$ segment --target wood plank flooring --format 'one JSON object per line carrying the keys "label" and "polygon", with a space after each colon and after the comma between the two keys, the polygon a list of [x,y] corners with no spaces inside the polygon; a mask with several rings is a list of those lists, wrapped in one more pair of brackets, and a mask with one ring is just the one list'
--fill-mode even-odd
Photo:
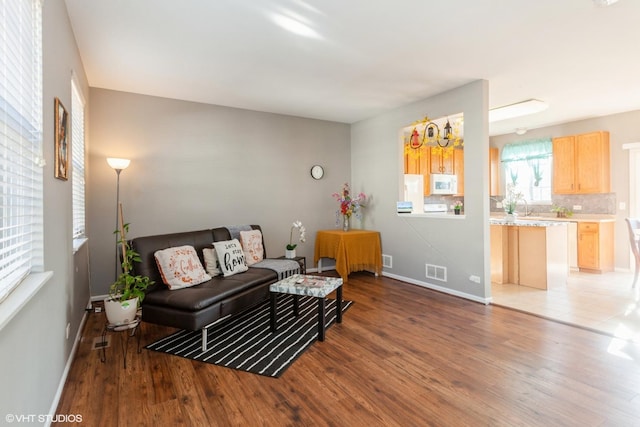
{"label": "wood plank flooring", "polygon": [[[356,302],[345,314],[343,322],[328,329],[325,343],[316,342],[278,380],[145,350],[137,354],[132,340],[125,370],[122,365],[119,337],[113,335],[105,364],[100,362],[100,351],[92,349],[94,338],[101,335],[105,315],[90,313],[57,410],[57,414],[81,414],[85,425],[98,426],[432,426],[606,426],[640,425],[640,347],[636,344],[504,308],[479,304],[369,273],[354,273],[344,287],[344,298]],[[176,330],[143,323],[143,346]]]}

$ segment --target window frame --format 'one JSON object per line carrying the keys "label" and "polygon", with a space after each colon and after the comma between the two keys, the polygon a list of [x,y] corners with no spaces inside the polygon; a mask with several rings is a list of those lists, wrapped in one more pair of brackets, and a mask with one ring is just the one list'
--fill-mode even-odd
{"label": "window frame", "polygon": [[0,150],[0,257],[0,330],[53,274],[44,271],[44,202],[43,105],[42,0],[15,0],[1,3],[0,16],[0,57]]}

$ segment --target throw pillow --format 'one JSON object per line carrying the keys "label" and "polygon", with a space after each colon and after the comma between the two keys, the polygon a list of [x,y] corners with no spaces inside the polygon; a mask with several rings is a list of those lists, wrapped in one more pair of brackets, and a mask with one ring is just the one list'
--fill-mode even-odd
{"label": "throw pillow", "polygon": [[214,277],[222,274],[219,265],[215,249],[213,248],[207,248],[203,249],[203,255],[205,266],[204,266],[208,274]]}
{"label": "throw pillow", "polygon": [[219,261],[220,269],[225,277],[242,272],[247,271],[248,267],[246,264],[244,253],[238,239],[232,239],[234,240],[215,242],[213,243]]}
{"label": "throw pillow", "polygon": [[264,256],[264,251],[262,243],[262,234],[260,230],[253,230],[249,231],[240,231],[240,242],[244,252],[246,264],[249,266],[254,264],[263,260]]}
{"label": "throw pillow", "polygon": [[192,246],[180,246],[156,251],[154,254],[163,282],[167,285],[170,290],[174,290],[193,286],[207,281],[211,279],[202,266],[195,250]]}

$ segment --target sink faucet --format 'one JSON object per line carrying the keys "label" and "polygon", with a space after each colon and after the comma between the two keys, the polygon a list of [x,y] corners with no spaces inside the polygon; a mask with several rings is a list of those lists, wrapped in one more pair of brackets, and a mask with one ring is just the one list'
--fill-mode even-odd
{"label": "sink faucet", "polygon": [[529,212],[528,209],[528,204],[525,198],[521,200],[524,202],[525,207],[524,212],[524,216],[526,217],[530,215],[531,215],[532,212]]}

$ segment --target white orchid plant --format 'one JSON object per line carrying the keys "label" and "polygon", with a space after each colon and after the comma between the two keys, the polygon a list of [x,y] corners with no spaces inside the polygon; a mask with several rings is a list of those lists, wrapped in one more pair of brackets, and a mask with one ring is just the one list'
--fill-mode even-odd
{"label": "white orchid plant", "polygon": [[298,245],[293,243],[293,233],[296,228],[299,232],[299,241],[303,243],[306,241],[306,230],[305,228],[300,221],[296,220],[298,221],[293,222],[292,226],[290,230],[290,239],[289,243],[286,247],[287,250],[294,250],[297,246]]}
{"label": "white orchid plant", "polygon": [[507,184],[507,193],[505,198],[503,199],[502,204],[504,209],[507,214],[512,214],[516,211],[517,204],[519,201],[524,199],[524,196],[515,185],[511,184]]}

